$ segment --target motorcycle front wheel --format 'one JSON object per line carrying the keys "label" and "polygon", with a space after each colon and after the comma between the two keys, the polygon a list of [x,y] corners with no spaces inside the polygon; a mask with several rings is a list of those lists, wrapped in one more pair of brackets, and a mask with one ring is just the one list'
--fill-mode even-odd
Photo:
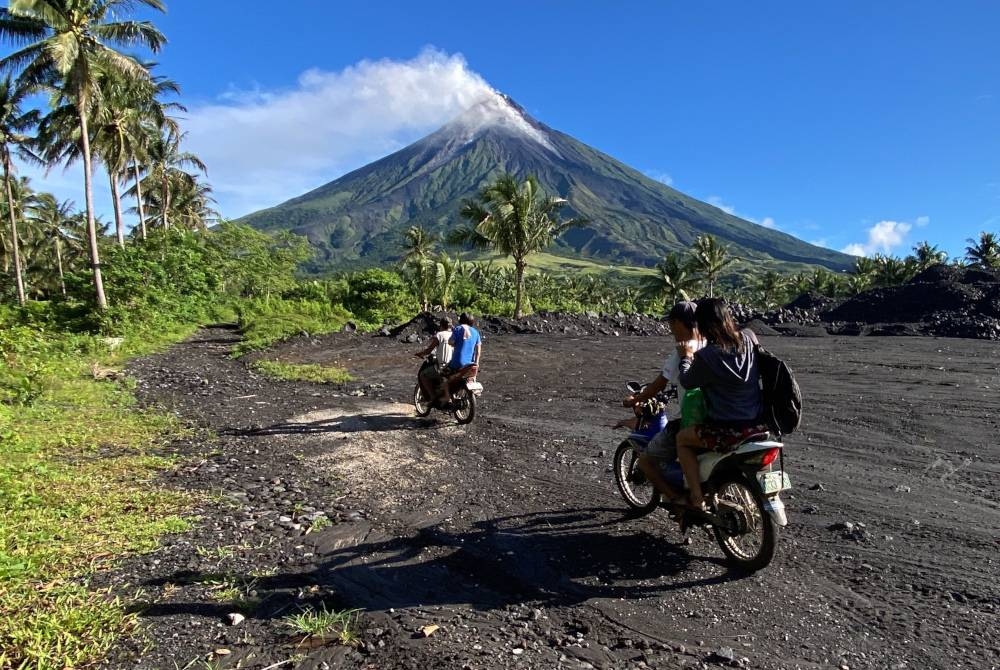
{"label": "motorcycle front wheel", "polygon": [[464,387],[453,394],[454,406],[454,414],[455,418],[459,424],[468,424],[474,419],[476,411],[476,395]]}
{"label": "motorcycle front wheel", "polygon": [[417,416],[422,417],[426,417],[431,412],[432,406],[431,400],[427,398],[419,382],[415,385],[413,402]]}
{"label": "motorcycle front wheel", "polygon": [[735,471],[723,477],[718,486],[715,501],[715,511],[724,523],[723,527],[715,526],[714,531],[717,542],[733,566],[743,571],[752,572],[766,567],[774,557],[778,533],[777,525],[766,510],[764,497],[759,485],[742,474]]}
{"label": "motorcycle front wheel", "polygon": [[614,455],[613,466],[616,483],[622,497],[630,508],[639,515],[645,515],[656,509],[660,500],[659,494],[639,467],[638,462],[638,454],[629,440],[625,440],[619,446]]}

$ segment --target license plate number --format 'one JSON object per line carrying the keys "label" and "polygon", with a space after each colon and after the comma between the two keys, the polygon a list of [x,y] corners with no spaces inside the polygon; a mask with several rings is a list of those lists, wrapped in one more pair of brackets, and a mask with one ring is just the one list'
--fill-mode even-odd
{"label": "license plate number", "polygon": [[758,480],[765,495],[771,495],[791,488],[791,484],[788,475],[783,472],[758,473]]}

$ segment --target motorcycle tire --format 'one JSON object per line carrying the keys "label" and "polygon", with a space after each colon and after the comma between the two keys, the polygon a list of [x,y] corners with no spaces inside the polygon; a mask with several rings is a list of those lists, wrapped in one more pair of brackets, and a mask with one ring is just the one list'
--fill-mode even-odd
{"label": "motorcycle tire", "polygon": [[[778,526],[764,507],[765,501],[762,490],[757,482],[740,472],[732,472],[723,476],[717,486],[715,512],[722,518],[731,522],[729,528],[713,527],[716,540],[732,566],[744,572],[753,572],[768,566],[775,555],[778,535]],[[727,503],[720,507],[719,502]]]}
{"label": "motorcycle tire", "polygon": [[622,497],[633,512],[640,516],[648,514],[656,509],[660,501],[660,494],[655,489],[638,466],[638,454],[630,441],[625,440],[619,446],[615,453],[613,463],[613,469],[617,486]]}
{"label": "motorcycle tire", "polygon": [[472,422],[476,413],[476,396],[466,388],[462,388],[453,395],[455,409],[453,410],[454,416],[457,422],[462,425]]}
{"label": "motorcycle tire", "polygon": [[429,415],[432,409],[433,405],[430,399],[425,396],[421,386],[418,382],[415,386],[413,403],[418,417],[425,417]]}

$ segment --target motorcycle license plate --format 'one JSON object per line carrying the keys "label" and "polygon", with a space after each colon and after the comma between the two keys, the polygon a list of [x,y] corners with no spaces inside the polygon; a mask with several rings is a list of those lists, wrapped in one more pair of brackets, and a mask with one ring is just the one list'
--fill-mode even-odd
{"label": "motorcycle license plate", "polygon": [[791,488],[790,480],[787,474],[782,471],[777,472],[758,473],[757,477],[764,494],[767,495],[775,494],[787,489]]}

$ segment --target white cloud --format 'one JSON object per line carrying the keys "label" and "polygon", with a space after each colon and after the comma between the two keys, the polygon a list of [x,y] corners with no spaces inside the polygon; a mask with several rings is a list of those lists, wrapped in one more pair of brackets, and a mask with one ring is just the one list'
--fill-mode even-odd
{"label": "white cloud", "polygon": [[666,185],[671,186],[673,185],[674,181],[670,174],[659,170],[646,170],[646,175],[655,180],[661,182]]}
{"label": "white cloud", "polygon": [[379,60],[361,62],[332,73],[311,68],[302,74],[292,89],[269,91],[260,89],[224,91],[215,103],[192,107],[182,127],[188,132],[187,148],[205,161],[222,213],[232,218],[291,199],[408,144],[450,120],[492,91],[481,77],[469,69],[464,57],[428,48],[410,61]]}
{"label": "white cloud", "polygon": [[712,205],[731,215],[736,215],[735,207],[731,205],[724,203],[721,197],[714,195],[708,196],[707,202]]}
{"label": "white cloud", "polygon": [[769,216],[759,220],[753,217],[737,212],[735,207],[724,202],[722,198],[716,195],[712,195],[707,198],[706,202],[733,216],[737,216],[752,223],[771,229],[778,229],[775,219]]}
{"label": "white cloud", "polygon": [[876,253],[889,253],[895,248],[904,244],[906,236],[912,228],[911,223],[883,220],[868,229],[868,240],[863,243],[852,243],[841,249],[845,253],[856,256],[869,256]]}

